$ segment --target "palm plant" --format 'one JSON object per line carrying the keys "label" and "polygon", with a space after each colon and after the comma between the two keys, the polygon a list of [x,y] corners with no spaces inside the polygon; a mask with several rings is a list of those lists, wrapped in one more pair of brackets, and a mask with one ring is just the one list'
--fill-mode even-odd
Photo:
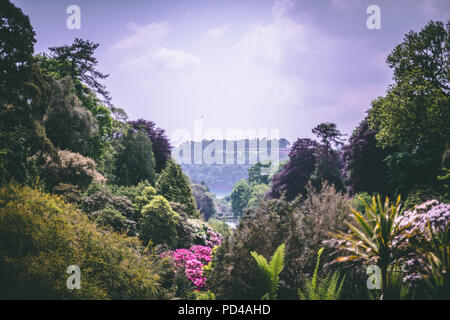
{"label": "palm plant", "polygon": [[303,292],[298,288],[298,295],[301,300],[338,300],[341,295],[343,286],[345,279],[345,275],[340,281],[340,273],[336,272],[329,274],[324,278],[318,278],[318,272],[320,261],[320,257],[323,252],[323,247],[318,252],[317,262],[314,273],[312,279],[306,279],[303,286]]}
{"label": "palm plant", "polygon": [[419,269],[419,273],[424,275],[424,279],[428,289],[429,298],[434,299],[450,299],[450,229],[448,224],[442,229],[433,229],[429,221],[425,237],[414,237],[410,239],[410,244],[418,254],[421,261]]}
{"label": "palm plant", "polygon": [[269,264],[265,258],[252,250],[251,254],[257,263],[261,273],[267,292],[262,298],[262,300],[276,300],[277,296],[279,280],[279,275],[284,267],[285,248],[285,244],[281,244],[276,250],[271,259]]}
{"label": "palm plant", "polygon": [[340,242],[339,248],[351,254],[334,260],[338,262],[359,260],[367,264],[373,264],[378,266],[381,270],[382,284],[382,298],[386,299],[388,291],[388,278],[389,274],[388,270],[391,265],[401,257],[402,253],[402,245],[409,237],[403,233],[409,225],[400,227],[395,221],[402,213],[399,196],[395,204],[391,204],[387,196],[383,205],[379,195],[376,197],[372,197],[372,203],[369,205],[361,198],[365,208],[364,214],[351,208],[353,215],[354,223],[352,224],[347,221],[346,223],[350,229],[350,233],[339,232],[330,234]]}

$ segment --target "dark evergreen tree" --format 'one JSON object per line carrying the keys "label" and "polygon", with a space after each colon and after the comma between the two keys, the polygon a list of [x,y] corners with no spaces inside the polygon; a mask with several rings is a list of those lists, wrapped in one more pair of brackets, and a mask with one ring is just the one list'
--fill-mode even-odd
{"label": "dark evergreen tree", "polygon": [[340,153],[338,150],[333,149],[332,144],[336,147],[338,147],[343,144],[341,136],[343,136],[337,128],[336,124],[332,123],[322,123],[311,130],[321,140],[321,144],[316,149],[316,160],[315,169],[311,177],[311,181],[315,188],[320,189],[324,181],[326,181],[334,185],[337,190],[343,190],[344,188],[342,173],[343,165],[341,160]]}
{"label": "dark evergreen tree", "polygon": [[391,190],[386,178],[388,168],[385,163],[384,160],[389,153],[377,146],[376,137],[376,131],[370,127],[365,118],[354,131],[347,144],[343,149],[343,159],[345,163],[345,172],[351,191],[355,193],[361,192],[390,194]]}
{"label": "dark evergreen tree", "polygon": [[76,37],[72,45],[65,45],[58,47],[50,47],[51,57],[59,63],[58,71],[62,77],[66,76],[70,76],[75,83],[75,85],[79,98],[83,101],[88,97],[91,90],[101,96],[107,105],[112,106],[110,94],[104,85],[98,82],[110,76],[96,70],[97,60],[94,56],[95,51],[99,45],[88,40],[84,40]]}
{"label": "dark evergreen tree", "polygon": [[170,156],[172,147],[167,137],[164,129],[157,128],[154,122],[141,119],[136,120],[127,122],[132,126],[132,128],[136,131],[140,130],[144,131],[152,142],[153,150],[155,156],[156,166],[156,172],[159,173],[162,171],[166,164],[167,160]]}
{"label": "dark evergreen tree", "polygon": [[138,132],[134,133],[131,129],[121,137],[115,159],[115,166],[114,173],[117,179],[118,184],[127,186],[136,185],[140,182],[146,180],[153,184],[156,178],[155,169],[155,161],[152,149],[152,145],[150,141],[143,132]]}
{"label": "dark evergreen tree", "polygon": [[88,156],[88,147],[90,139],[97,135],[98,131],[98,125],[96,120],[90,111],[83,107],[80,100],[73,92],[73,85],[72,81],[68,76],[60,80],[55,80],[54,85],[53,96],[46,114],[44,122],[46,131],[48,136],[55,146],[63,150],[69,150]]}
{"label": "dark evergreen tree", "polygon": [[216,214],[217,210],[215,202],[214,195],[209,192],[206,186],[197,184],[192,184],[191,187],[196,203],[198,209],[206,222],[210,218]]}
{"label": "dark evergreen tree", "polygon": [[198,217],[197,209],[188,178],[183,172],[180,165],[175,162],[172,158],[169,158],[165,168],[161,173],[156,184],[157,193],[165,197],[168,201],[180,203],[184,207],[184,211],[191,217]]}
{"label": "dark evergreen tree", "polygon": [[35,40],[35,34],[28,18],[22,11],[9,1],[2,1],[0,8],[0,150],[0,180],[7,181],[13,179],[20,182],[31,182],[35,178],[36,170],[32,156],[37,153],[45,153],[57,157],[56,150],[46,136],[42,121],[47,108],[51,93],[48,82],[36,64],[33,57]]}

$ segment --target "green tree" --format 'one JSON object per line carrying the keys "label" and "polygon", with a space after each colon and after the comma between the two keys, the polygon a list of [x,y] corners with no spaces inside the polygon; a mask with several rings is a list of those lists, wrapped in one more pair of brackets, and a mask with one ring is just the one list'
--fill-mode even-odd
{"label": "green tree", "polygon": [[152,198],[149,203],[142,208],[141,215],[138,224],[139,237],[146,246],[150,241],[155,244],[166,244],[173,247],[177,244],[177,232],[178,214],[173,211],[168,201],[163,196],[157,195]]}
{"label": "green tree", "polygon": [[153,184],[155,180],[155,161],[152,149],[152,145],[150,141],[143,132],[138,132],[134,133],[131,129],[121,137],[115,159],[115,168],[114,173],[119,184],[127,186],[133,185],[137,185],[139,182],[147,180]]}
{"label": "green tree", "polygon": [[97,122],[90,111],[83,107],[81,102],[73,91],[73,82],[67,77],[54,82],[53,96],[46,114],[44,122],[45,128],[48,136],[54,145],[60,149],[65,150],[69,150],[87,156],[87,152],[89,140],[98,134],[98,127]]}
{"label": "green tree", "polygon": [[341,134],[337,127],[335,123],[331,123],[327,122],[326,123],[322,123],[318,125],[312,129],[313,134],[314,134],[321,139],[322,144],[326,146],[328,150],[329,149],[331,148],[331,143],[334,143],[336,145],[341,145],[342,143],[342,138],[343,134]]}
{"label": "green tree", "polygon": [[50,47],[51,57],[57,61],[59,69],[59,73],[63,76],[70,76],[75,83],[75,88],[80,99],[84,102],[85,98],[89,98],[90,91],[92,91],[102,96],[104,101],[107,105],[112,106],[110,95],[105,86],[98,81],[109,77],[95,69],[98,62],[94,55],[95,51],[99,45],[88,40],[84,40],[77,37],[71,45],[66,45],[58,47]]}
{"label": "green tree", "polygon": [[46,136],[42,121],[47,108],[50,97],[50,93],[48,81],[37,66],[33,57],[35,40],[35,34],[28,17],[24,15],[22,11],[9,1],[3,1],[0,8],[0,60],[0,176],[2,181],[16,180],[20,182],[32,182],[36,174],[35,164],[31,156],[38,152],[45,153],[57,157],[56,150]]}
{"label": "green tree", "polygon": [[[87,149],[85,155],[93,159],[103,167],[101,162],[105,161],[108,152],[111,153],[111,143],[113,132],[119,130],[114,130],[114,126],[121,127],[116,120],[113,119],[111,114],[119,109],[113,107],[109,108],[103,106],[92,88],[87,87],[81,83],[79,78],[73,76],[67,71],[69,68],[69,60],[63,61],[53,58],[45,54],[36,55],[37,63],[44,73],[55,81],[59,81],[63,79],[70,79],[73,84],[72,92],[76,95],[81,103],[82,107],[89,111],[99,127],[97,131],[87,142]],[[80,91],[80,86],[84,89]]]}
{"label": "green tree", "polygon": [[243,179],[243,180],[238,181],[234,187],[232,192],[230,196],[231,200],[231,202],[232,210],[235,216],[238,216],[242,214],[243,209],[247,207],[250,197],[252,190],[250,186],[248,185],[247,181]]}
{"label": "green tree", "polygon": [[257,207],[259,202],[263,200],[268,192],[270,191],[270,187],[266,184],[258,184],[253,186],[252,187],[251,194],[250,194],[248,203],[248,207]]}
{"label": "green tree", "polygon": [[157,181],[156,186],[157,193],[165,197],[168,201],[180,203],[184,207],[184,211],[191,217],[198,217],[198,214],[195,202],[190,185],[189,179],[187,177],[183,172],[180,165],[178,165],[171,157],[167,162],[166,166],[161,173]]}
{"label": "green tree", "polygon": [[248,182],[250,185],[259,184],[267,184],[269,183],[268,179],[269,175],[268,172],[262,172],[262,169],[266,169],[271,167],[271,162],[266,163],[264,164],[260,162],[259,162],[254,165],[248,169]]}
{"label": "green tree", "polygon": [[387,63],[394,73],[394,83],[389,89],[385,97],[380,97],[373,102],[369,114],[369,123],[377,132],[376,137],[378,144],[384,148],[393,147],[396,151],[385,160],[389,169],[388,177],[390,184],[395,185],[398,192],[406,194],[416,187],[429,186],[436,186],[441,157],[450,140],[450,99],[449,92],[450,20],[446,26],[441,22],[430,22],[419,32],[412,31],[406,35],[402,43],[395,47],[387,59]]}
{"label": "green tree", "polygon": [[343,136],[334,123],[321,123],[311,130],[317,137],[321,139],[321,144],[316,148],[315,153],[316,160],[314,173],[312,173],[311,180],[314,186],[319,189],[321,188],[323,182],[326,181],[334,185],[336,189],[340,190],[344,189],[343,179],[342,174],[343,164],[340,158],[339,152],[332,148],[332,144],[338,146],[342,144],[341,136]]}
{"label": "green tree", "polygon": [[216,203],[215,202],[215,198],[213,194],[209,192],[206,186],[197,184],[192,184],[191,187],[193,195],[196,201],[197,208],[203,216],[204,220],[207,221],[213,216],[217,213]]}

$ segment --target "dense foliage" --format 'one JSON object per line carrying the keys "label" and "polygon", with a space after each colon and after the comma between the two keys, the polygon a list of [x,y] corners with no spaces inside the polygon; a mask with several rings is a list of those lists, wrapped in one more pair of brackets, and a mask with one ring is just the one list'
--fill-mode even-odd
{"label": "dense foliage", "polygon": [[156,183],[156,188],[158,193],[164,196],[167,200],[179,203],[183,206],[183,210],[191,217],[197,217],[198,213],[188,178],[186,177],[181,168],[173,159],[169,159],[166,166],[160,175]]}
{"label": "dense foliage", "polygon": [[[136,238],[130,238],[98,229],[96,225],[89,221],[88,217],[74,206],[66,203],[58,198],[27,187],[20,187],[16,185],[8,185],[0,188],[0,280],[2,284],[0,291],[0,298],[5,299],[146,299],[156,298],[162,292],[160,285],[159,267],[151,256],[144,254]],[[68,290],[66,286],[67,274],[65,269],[74,264],[80,267],[82,274],[82,285],[80,290]]]}
{"label": "dense foliage", "polygon": [[[354,130],[346,144],[335,123],[322,122],[311,129],[317,139],[298,138],[286,159],[287,140],[279,139],[280,165],[273,171],[269,162],[250,163],[250,146],[260,145],[259,140],[185,142],[181,147],[198,147],[212,157],[218,155],[213,147],[231,143],[223,157],[232,156],[232,162],[200,164],[177,164],[180,154],[174,152],[164,130],[148,119],[130,120],[124,109],[112,106],[112,96],[102,81],[109,76],[98,70],[95,54],[99,44],[76,37],[71,44],[49,48],[47,53],[34,54],[36,36],[28,17],[10,1],[3,0],[0,8],[0,299],[139,299],[170,298],[201,299],[403,299],[410,298],[449,299],[450,143],[450,22],[429,22],[420,32],[410,31],[389,55],[386,62],[393,72],[393,80],[385,95],[374,99],[367,115]],[[67,286],[68,266],[78,266],[82,274],[81,288],[71,291]],[[236,160],[241,152],[246,155],[242,164]]]}
{"label": "dense foliage", "polygon": [[115,169],[114,173],[118,184],[127,186],[134,185],[146,180],[154,183],[156,179],[155,166],[155,160],[152,148],[151,140],[148,139],[144,133],[139,131],[136,133],[129,129],[120,139],[117,152],[115,158]]}
{"label": "dense foliage", "polygon": [[194,198],[195,198],[197,207],[200,212],[205,220],[207,221],[217,213],[217,209],[215,201],[213,194],[209,192],[208,188],[204,185],[192,184],[191,187]]}
{"label": "dense foliage", "polygon": [[157,173],[161,172],[170,156],[172,147],[165,133],[165,129],[157,128],[154,122],[142,119],[137,120],[129,122],[134,131],[142,131],[146,133],[148,138],[151,140],[153,153],[155,158],[155,169]]}

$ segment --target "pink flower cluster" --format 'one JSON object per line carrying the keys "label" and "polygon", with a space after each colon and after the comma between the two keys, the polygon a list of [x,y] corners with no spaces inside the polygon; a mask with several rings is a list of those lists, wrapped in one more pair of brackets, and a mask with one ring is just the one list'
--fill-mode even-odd
{"label": "pink flower cluster", "polygon": [[206,246],[197,245],[192,247],[189,249],[178,249],[173,252],[173,256],[175,263],[177,267],[183,268],[186,276],[198,289],[202,289],[206,287],[206,277],[203,277],[203,266],[207,264],[211,261],[211,257],[212,249]]}
{"label": "pink flower cluster", "polygon": [[207,232],[207,236],[206,245],[211,248],[213,248],[220,245],[222,241],[222,237],[221,234],[208,230]]}

